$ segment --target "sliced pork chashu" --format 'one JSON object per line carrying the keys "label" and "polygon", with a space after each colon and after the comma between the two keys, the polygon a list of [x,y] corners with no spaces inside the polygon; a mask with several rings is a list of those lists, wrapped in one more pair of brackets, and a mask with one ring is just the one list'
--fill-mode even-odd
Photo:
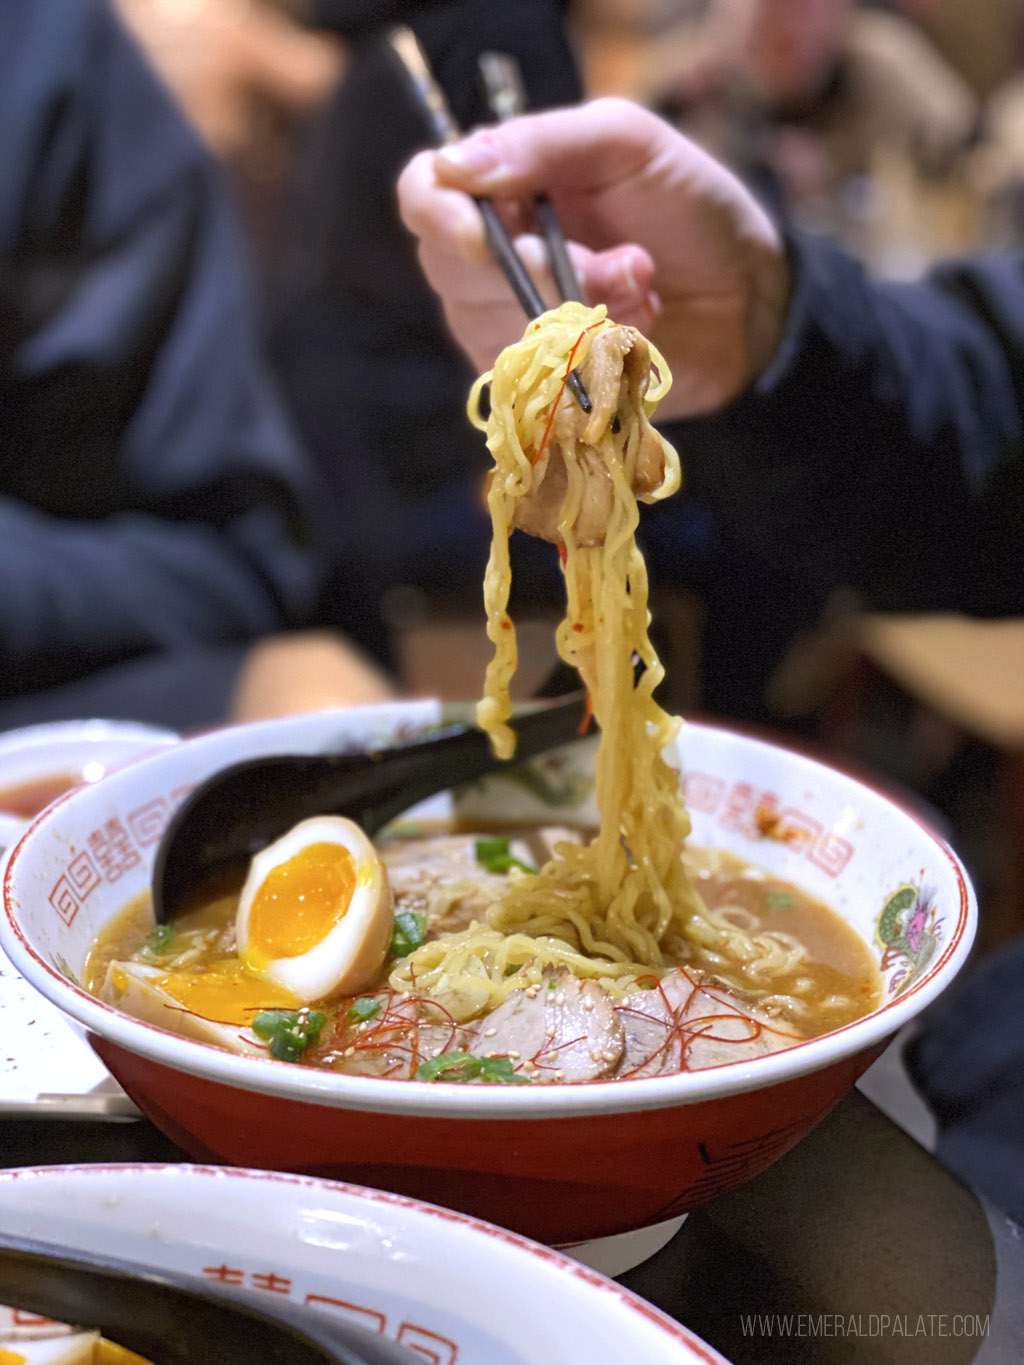
{"label": "sliced pork chashu", "polygon": [[512,525],[533,535],[559,543],[563,538],[559,525],[569,482],[564,451],[574,446],[586,476],[579,509],[572,523],[576,543],[592,547],[603,543],[614,501],[613,484],[601,452],[596,448],[610,425],[626,432],[625,471],[634,495],[643,496],[659,487],[665,476],[663,449],[642,407],[650,376],[650,350],[644,337],[634,328],[610,324],[596,332],[580,373],[593,405],[591,413],[586,415],[568,389],[561,394],[548,443],[534,466],[531,489],[516,507]]}
{"label": "sliced pork chashu", "polygon": [[748,1060],[793,1046],[802,1039],[792,1028],[785,1028],[759,1010],[728,997],[724,992],[701,982],[681,969],[663,977],[659,988],[634,993],[618,1009],[625,1036],[625,1053],[618,1074],[622,1077],[640,1078],[688,1070],[700,1070],[731,1062]]}
{"label": "sliced pork chashu", "polygon": [[572,1082],[595,1080],[614,1073],[623,1055],[626,1040],[611,997],[594,981],[580,981],[564,972],[545,980],[540,986],[512,992],[496,1009],[479,1021],[478,1032],[469,1049],[475,1055],[506,1055],[512,1057],[518,1070],[535,1082],[557,1081]]}

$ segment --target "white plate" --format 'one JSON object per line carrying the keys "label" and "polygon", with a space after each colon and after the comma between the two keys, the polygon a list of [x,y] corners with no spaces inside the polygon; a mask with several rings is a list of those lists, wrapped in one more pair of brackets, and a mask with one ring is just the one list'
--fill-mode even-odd
{"label": "white plate", "polygon": [[[0,948],[0,1116],[114,1119],[138,1117],[138,1110],[59,1011],[23,979]],[[94,766],[100,775],[137,757],[177,741],[173,731],[139,723],[90,719],[41,724],[0,733],[0,788]],[[19,839],[31,821],[0,811],[0,873],[5,853]]]}
{"label": "white plate", "polygon": [[434,1365],[618,1365],[625,1360],[651,1365],[725,1365],[724,1359],[686,1329],[622,1287],[550,1249],[469,1217],[379,1191],[285,1174],[208,1167],[131,1165],[102,1167],[62,1167],[0,1172],[0,1221],[8,1234],[36,1237],[69,1248],[105,1252],[154,1268],[169,1268],[211,1282],[265,1292],[271,1307],[275,1300],[341,1316],[405,1346]]}
{"label": "white plate", "polygon": [[88,1045],[71,1030],[64,1016],[21,977],[0,948],[0,1118],[81,1118],[119,1120],[139,1117],[139,1111],[99,1061]]}
{"label": "white plate", "polygon": [[[138,1110],[81,1037],[75,1033],[64,1015],[21,976],[0,947],[0,1118],[63,1118],[121,1120],[140,1117]],[[6,858],[4,848],[12,846],[28,823],[0,813],[0,878]]]}

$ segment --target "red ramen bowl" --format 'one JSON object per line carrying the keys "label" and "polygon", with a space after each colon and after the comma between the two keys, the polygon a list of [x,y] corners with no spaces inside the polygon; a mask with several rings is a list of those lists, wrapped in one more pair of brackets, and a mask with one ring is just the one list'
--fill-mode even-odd
{"label": "red ramen bowl", "polygon": [[[891,800],[839,771],[758,739],[706,725],[685,725],[677,747],[695,843],[732,851],[827,903],[869,944],[884,978],[880,1007],[852,1024],[770,1056],[654,1078],[543,1086],[429,1084],[323,1072],[258,1057],[242,1057],[168,1033],[98,1001],[77,984],[89,947],[99,930],[131,899],[147,888],[157,843],[174,807],[193,785],[227,763],[267,754],[372,747],[415,736],[458,708],[420,701],[258,723],[191,739],[65,797],[39,816],[11,853],[4,879],[3,945],[22,974],[84,1031],[96,1051],[141,1110],[194,1159],[327,1176],[444,1204],[554,1245],[573,1244],[663,1225],[762,1172],[820,1122],[901,1027],[946,988],[969,953],[977,907],[961,862],[935,833]],[[588,740],[535,762],[528,784],[504,773],[460,796],[459,815],[591,822],[592,743]],[[452,811],[448,797],[431,812]]]}

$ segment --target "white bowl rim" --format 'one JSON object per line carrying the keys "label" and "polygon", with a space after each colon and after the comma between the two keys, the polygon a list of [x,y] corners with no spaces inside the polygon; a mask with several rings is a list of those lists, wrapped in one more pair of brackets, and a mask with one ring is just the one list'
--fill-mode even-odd
{"label": "white bowl rim", "polygon": [[62,743],[82,740],[135,739],[142,741],[152,739],[155,745],[180,739],[178,732],[169,727],[148,722],[97,717],[40,722],[0,731],[0,751],[13,753],[22,748],[29,748],[42,743]]}
{"label": "white bowl rim", "polygon": [[470,1234],[488,1238],[569,1275],[586,1286],[611,1294],[621,1307],[643,1318],[676,1344],[686,1347],[696,1359],[710,1365],[727,1365],[722,1356],[686,1326],[634,1292],[565,1253],[473,1215],[400,1194],[323,1177],[279,1171],[186,1162],[174,1163],[109,1162],[60,1164],[0,1169],[0,1201],[5,1186],[21,1179],[74,1178],[79,1175],[124,1175],[139,1179],[225,1177],[247,1181],[266,1181],[314,1191],[326,1188],[361,1202],[408,1211],[465,1229]]}
{"label": "white bowl rim", "polygon": [[[973,889],[958,855],[917,813],[904,807],[892,796],[810,755],[724,724],[689,720],[683,730],[723,733],[752,747],[789,753],[803,763],[865,789],[917,826],[951,866],[959,892],[956,925],[943,951],[926,975],[903,993],[842,1028],[751,1061],[730,1062],[707,1069],[648,1078],[537,1086],[464,1085],[434,1081],[427,1085],[392,1079],[320,1072],[263,1058],[242,1056],[180,1036],[118,1011],[66,978],[31,946],[10,911],[9,892],[19,857],[32,833],[80,793],[69,791],[38,815],[8,854],[3,870],[3,913],[0,917],[0,942],[19,971],[43,995],[90,1031],[134,1054],[181,1072],[233,1088],[334,1108],[441,1118],[526,1120],[647,1111],[707,1102],[746,1092],[759,1091],[815,1073],[886,1041],[943,991],[965,962],[975,936],[977,907]],[[201,735],[175,746],[177,752],[209,736]]]}

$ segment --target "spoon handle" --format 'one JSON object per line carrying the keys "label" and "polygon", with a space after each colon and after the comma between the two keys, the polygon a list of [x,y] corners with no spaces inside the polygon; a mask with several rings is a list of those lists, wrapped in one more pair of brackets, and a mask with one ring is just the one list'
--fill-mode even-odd
{"label": "spoon handle", "polygon": [[[510,766],[493,755],[488,737],[475,726],[456,723],[433,733],[422,740],[373,752],[265,757],[230,765],[201,783],[175,812],[157,850],[152,881],[153,911],[158,924],[173,920],[207,876],[221,869],[244,862],[299,822],[321,813],[350,817],[371,837],[392,819],[427,797]],[[586,714],[586,695],[581,692],[537,707],[509,722],[517,736],[516,761],[522,761],[579,738]]]}
{"label": "spoon handle", "polygon": [[484,732],[476,727],[454,727],[439,746],[440,736],[382,753],[380,766],[366,771],[367,795],[374,804],[363,811],[359,822],[371,836],[404,810],[431,795],[499,771],[578,738],[585,719],[585,695],[580,693],[512,719],[509,723],[518,738],[513,760],[497,759]]}

